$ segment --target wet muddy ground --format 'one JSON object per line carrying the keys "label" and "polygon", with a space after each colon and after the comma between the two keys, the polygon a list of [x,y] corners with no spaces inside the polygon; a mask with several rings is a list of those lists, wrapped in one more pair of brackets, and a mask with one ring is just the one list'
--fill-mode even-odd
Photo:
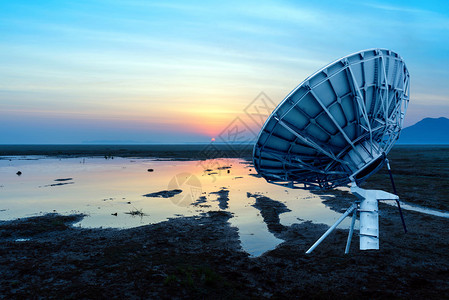
{"label": "wet muddy ground", "polygon": [[[0,298],[8,299],[23,298],[71,298],[216,299],[283,299],[287,298],[312,299],[356,298],[439,299],[449,298],[449,219],[409,211],[405,212],[408,233],[404,234],[399,215],[395,207],[380,203],[380,251],[358,251],[358,233],[356,229],[349,255],[344,254],[348,230],[337,229],[310,255],[304,253],[329,227],[301,220],[289,227],[281,223],[278,215],[288,210],[282,203],[259,194],[247,194],[256,201],[253,206],[258,209],[269,231],[284,242],[274,249],[258,257],[251,257],[241,249],[238,230],[230,225],[232,213],[221,211],[205,213],[198,216],[176,218],[156,224],[129,229],[87,229],[70,226],[81,219],[82,215],[63,216],[55,214],[0,223]],[[448,163],[443,159],[437,168],[428,164],[436,157],[447,155],[438,149],[421,152],[393,151],[396,163],[391,162],[401,187],[397,190],[403,200],[447,210],[447,198],[444,193],[447,186]],[[332,211],[344,212],[353,196],[346,192],[345,191],[317,192]],[[380,172],[363,187],[388,189]],[[222,200],[221,205],[226,206],[227,191],[223,189],[216,193]],[[427,182],[428,186],[416,188],[414,184]]]}
{"label": "wet muddy ground", "polygon": [[[448,234],[449,220],[412,212],[407,213],[408,234],[403,233],[400,219],[395,208],[381,204],[380,225],[381,250],[377,251],[359,251],[357,232],[354,237],[350,254],[345,255],[344,251],[348,230],[338,230],[332,234],[311,254],[307,255],[304,251],[327,229],[326,225],[306,222],[285,226],[279,224],[276,209],[266,206],[271,199],[256,196],[256,204],[271,231],[286,242],[259,257],[251,257],[241,249],[237,230],[227,221],[233,216],[226,212],[211,212],[200,216],[171,219],[162,223],[124,230],[75,228],[69,225],[83,217],[79,215],[70,216],[50,215],[0,223],[0,249],[1,295],[5,298],[30,298],[35,296],[53,298],[204,298],[208,299],[269,298],[274,299],[287,298],[398,298],[415,299],[430,298],[439,299],[447,297],[449,289],[449,238]],[[326,201],[335,209],[342,209],[331,193]],[[346,196],[343,192],[336,196],[340,198]]]}

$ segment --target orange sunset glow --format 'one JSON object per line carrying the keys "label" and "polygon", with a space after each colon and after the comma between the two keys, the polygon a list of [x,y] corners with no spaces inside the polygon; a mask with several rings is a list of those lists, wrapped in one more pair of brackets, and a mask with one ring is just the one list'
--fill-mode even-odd
{"label": "orange sunset glow", "polygon": [[[239,118],[239,126],[256,133],[264,122],[253,119],[246,109],[262,91],[276,105],[296,86],[327,63],[344,55],[368,48],[381,47],[392,49],[403,56],[413,74],[412,99],[405,122],[406,127],[426,117],[449,116],[449,93],[446,83],[449,79],[446,5],[431,1],[411,9],[396,7],[389,2],[384,5],[360,2],[347,5],[332,0],[320,5],[291,2],[277,3],[273,2],[187,3],[176,1],[170,3],[114,1],[110,3],[95,0],[86,2],[4,1],[0,4],[0,63],[0,137],[3,144],[26,143],[161,143],[208,142],[212,136],[216,138]],[[386,28],[396,34],[386,34],[377,28]],[[400,23],[395,15],[403,11]]]}

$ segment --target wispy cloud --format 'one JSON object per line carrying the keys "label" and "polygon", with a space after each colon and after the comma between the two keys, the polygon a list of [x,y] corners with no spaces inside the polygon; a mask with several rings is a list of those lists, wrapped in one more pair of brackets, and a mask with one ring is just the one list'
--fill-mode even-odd
{"label": "wispy cloud", "polygon": [[[0,113],[25,113],[46,116],[62,115],[82,118],[92,118],[142,122],[150,119],[152,124],[175,124],[196,121],[218,124],[231,114],[244,108],[260,91],[264,91],[277,102],[306,77],[331,61],[348,54],[365,48],[382,47],[392,48],[404,57],[412,74],[412,100],[416,105],[427,104],[444,106],[447,101],[445,84],[449,79],[448,11],[437,7],[442,2],[432,1],[399,5],[387,1],[365,2],[349,0],[311,2],[279,1],[214,1],[189,3],[182,1],[158,2],[149,1],[93,0],[92,1],[39,3],[35,2],[7,2],[0,4],[0,79]],[[423,115],[426,111],[418,111],[411,105],[410,114]]]}

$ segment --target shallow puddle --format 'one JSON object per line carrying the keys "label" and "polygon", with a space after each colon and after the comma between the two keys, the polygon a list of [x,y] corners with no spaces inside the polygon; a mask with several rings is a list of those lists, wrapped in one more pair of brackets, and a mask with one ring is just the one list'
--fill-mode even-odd
{"label": "shallow puddle", "polygon": [[[0,220],[7,220],[55,212],[62,214],[83,213],[88,216],[75,226],[88,227],[103,227],[126,228],[161,222],[170,218],[195,215],[212,210],[224,210],[232,213],[231,224],[238,227],[243,249],[253,255],[258,255],[275,247],[282,241],[269,232],[260,210],[253,206],[256,200],[249,194],[260,194],[282,203],[290,210],[279,215],[281,224],[286,226],[308,220],[314,222],[332,225],[341,215],[322,205],[320,197],[304,190],[292,190],[267,183],[264,179],[256,177],[254,169],[248,162],[238,159],[220,159],[201,161],[167,161],[133,158],[74,158],[30,157],[12,157],[0,159]],[[347,219],[340,227],[346,228],[350,225]],[[176,191],[171,193],[157,193],[165,191]]]}

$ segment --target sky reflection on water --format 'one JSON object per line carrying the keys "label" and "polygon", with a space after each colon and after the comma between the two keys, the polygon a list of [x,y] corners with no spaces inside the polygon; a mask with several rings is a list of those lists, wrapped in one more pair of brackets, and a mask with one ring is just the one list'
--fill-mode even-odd
{"label": "sky reflection on water", "polygon": [[[284,203],[291,211],[280,215],[280,224],[289,225],[307,220],[332,225],[340,215],[324,206],[318,196],[303,190],[291,190],[267,183],[264,179],[252,176],[255,172],[253,167],[245,161],[238,159],[220,159],[205,161],[162,161],[146,159],[118,158],[111,159],[97,158],[54,158],[30,156],[26,157],[12,157],[0,159],[0,220],[5,220],[38,215],[50,212],[57,212],[62,214],[83,213],[88,216],[75,226],[127,228],[160,222],[172,217],[197,215],[206,211],[224,209],[234,214],[230,221],[232,225],[238,227],[243,248],[252,255],[258,255],[275,247],[283,241],[274,237],[267,229],[259,210],[252,206],[255,202],[254,198],[248,198],[247,193],[260,193],[274,200]],[[142,195],[176,188],[182,189],[183,193],[171,198],[162,198],[146,197]],[[219,195],[213,193],[223,188],[229,190],[229,200],[225,205],[217,200]],[[130,211],[139,211],[145,215],[130,215]],[[194,205],[200,196],[204,196],[203,202]],[[340,227],[346,228],[350,225],[346,220]],[[23,173],[19,176],[15,173],[19,171]],[[66,179],[61,182],[56,179]]]}

